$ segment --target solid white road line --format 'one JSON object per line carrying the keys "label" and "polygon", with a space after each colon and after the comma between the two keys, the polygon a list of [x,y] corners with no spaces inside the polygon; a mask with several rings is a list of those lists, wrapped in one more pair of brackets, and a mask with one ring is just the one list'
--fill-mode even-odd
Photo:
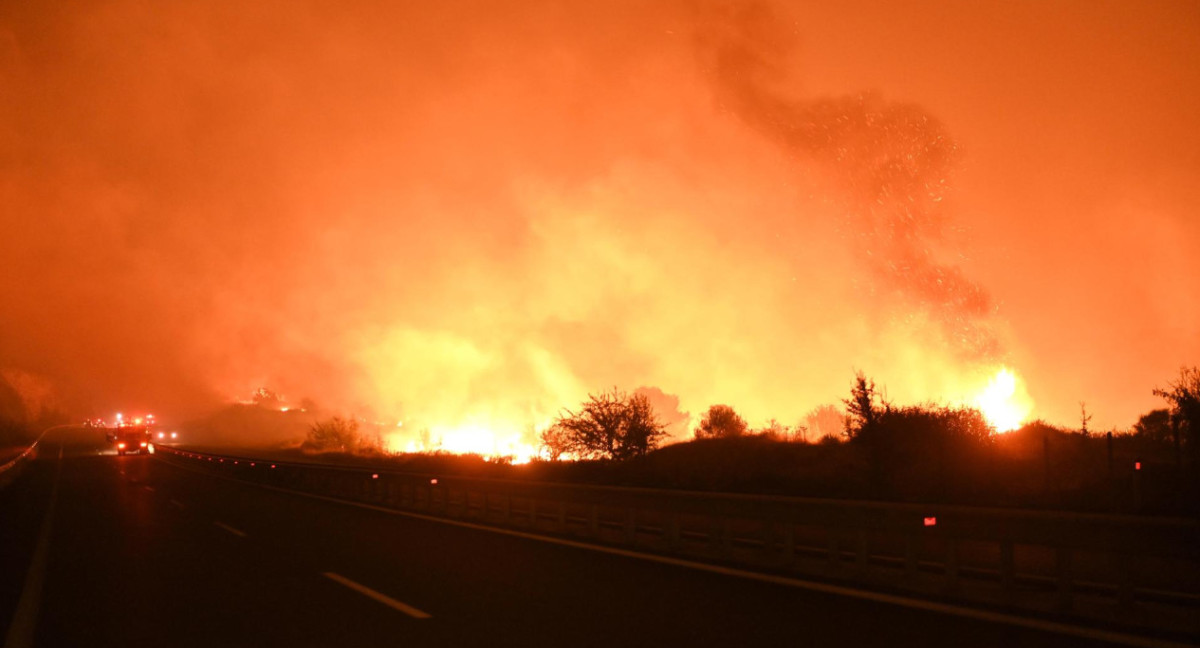
{"label": "solid white road line", "polygon": [[403,613],[413,618],[420,619],[430,618],[429,614],[379,592],[333,572],[323,572],[324,576],[342,585]]}
{"label": "solid white road line", "polygon": [[63,447],[60,445],[49,501],[40,531],[32,560],[26,576],[18,604],[4,641],[4,648],[26,648],[32,646],[36,627],[49,551],[49,544],[57,499],[62,466]]}
{"label": "solid white road line", "polygon": [[728,576],[921,610],[1005,625],[1144,648],[1188,648],[1188,644],[1131,634],[981,609],[806,580],[799,578],[763,573],[613,547],[427,515],[257,483],[202,471],[168,461],[168,464],[180,469],[215,478],[297,496],[422,520],[610,554]]}
{"label": "solid white road line", "polygon": [[218,527],[223,529],[228,532],[239,537],[246,537],[247,534],[235,528],[218,521],[214,521],[214,525]]}

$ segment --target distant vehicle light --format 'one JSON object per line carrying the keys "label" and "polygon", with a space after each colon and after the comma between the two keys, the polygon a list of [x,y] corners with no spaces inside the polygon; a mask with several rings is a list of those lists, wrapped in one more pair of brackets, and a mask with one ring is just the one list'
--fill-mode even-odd
{"label": "distant vehicle light", "polygon": [[141,442],[140,445],[140,447],[144,448],[148,446],[147,442]]}
{"label": "distant vehicle light", "polygon": [[173,439],[177,438],[177,433],[175,432],[171,432],[170,437]]}
{"label": "distant vehicle light", "polygon": [[270,467],[273,469],[277,467],[275,466],[277,465],[273,464]]}
{"label": "distant vehicle light", "polygon": [[377,473],[373,473],[372,475],[372,479],[378,479],[379,475]]}
{"label": "distant vehicle light", "polygon": [[937,525],[937,517],[924,517],[924,526],[929,527]]}
{"label": "distant vehicle light", "polygon": [[165,437],[165,434],[161,432],[160,432],[158,433],[157,434],[157,438],[162,439]]}
{"label": "distant vehicle light", "polygon": [[438,480],[435,478],[434,478],[430,480],[430,484],[433,485],[434,485],[438,484]]}
{"label": "distant vehicle light", "polygon": [[1135,470],[1141,470],[1141,462],[1139,461],[1140,462],[1135,462]]}
{"label": "distant vehicle light", "polygon": [[127,445],[123,442],[119,442],[118,444],[118,448],[120,449],[124,449],[126,446]]}

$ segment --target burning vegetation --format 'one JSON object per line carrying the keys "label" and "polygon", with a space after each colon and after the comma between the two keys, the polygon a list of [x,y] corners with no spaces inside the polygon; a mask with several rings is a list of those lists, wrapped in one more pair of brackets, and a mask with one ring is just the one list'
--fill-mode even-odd
{"label": "burning vegetation", "polygon": [[[154,5],[121,0],[72,10],[9,3],[0,18],[0,216],[11,235],[0,240],[1,284],[0,367],[30,421],[43,403],[85,419],[126,407],[194,421],[195,438],[215,443],[302,444],[311,451],[466,453],[523,464],[539,457],[643,457],[700,437],[822,442],[832,448],[843,433],[842,386],[852,367],[868,367],[899,403],[936,402],[937,416],[900,407],[881,415],[895,425],[978,425],[1012,433],[1036,416],[1066,425],[1086,397],[1102,430],[1122,425],[1152,405],[1142,386],[1200,349],[1200,294],[1200,225],[1194,220],[1198,85],[1195,24],[1168,7],[1117,7],[1099,17],[1087,3],[1001,9],[963,4],[932,11],[882,4],[873,12],[767,0],[498,6],[473,0],[369,6],[268,2],[253,9],[217,2]],[[997,60],[1020,37],[1023,55]],[[278,391],[241,397],[263,383]]]}

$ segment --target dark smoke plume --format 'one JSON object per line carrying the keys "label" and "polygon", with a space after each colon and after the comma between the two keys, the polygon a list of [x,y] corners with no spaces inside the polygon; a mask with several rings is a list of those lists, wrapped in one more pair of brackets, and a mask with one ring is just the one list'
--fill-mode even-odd
{"label": "dark smoke plume", "polygon": [[767,7],[755,3],[728,5],[703,13],[698,38],[701,61],[723,106],[789,154],[817,162],[838,186],[858,257],[885,290],[883,296],[901,299],[902,313],[914,307],[923,311],[937,323],[945,342],[962,360],[989,361],[1001,355],[1000,342],[986,320],[997,311],[988,293],[953,264],[940,260],[939,247],[946,239],[948,220],[945,205],[952,175],[960,157],[959,147],[939,121],[918,106],[888,102],[870,93],[812,100],[794,99],[789,95],[786,62],[793,42]]}

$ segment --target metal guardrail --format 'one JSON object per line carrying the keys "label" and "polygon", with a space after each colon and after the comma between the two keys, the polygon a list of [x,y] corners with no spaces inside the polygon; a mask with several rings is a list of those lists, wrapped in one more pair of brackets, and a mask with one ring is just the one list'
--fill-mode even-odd
{"label": "metal guardrail", "polygon": [[10,460],[0,465],[0,488],[3,488],[16,479],[25,464],[37,456],[37,449],[42,437],[45,433],[31,444],[22,452]]}
{"label": "metal guardrail", "polygon": [[158,453],[246,481],[424,514],[519,530],[763,570],[1026,613],[1083,618],[1128,627],[1157,629],[1200,638],[1200,520],[1156,518],[692,492],[440,476],[257,459],[159,446]]}

